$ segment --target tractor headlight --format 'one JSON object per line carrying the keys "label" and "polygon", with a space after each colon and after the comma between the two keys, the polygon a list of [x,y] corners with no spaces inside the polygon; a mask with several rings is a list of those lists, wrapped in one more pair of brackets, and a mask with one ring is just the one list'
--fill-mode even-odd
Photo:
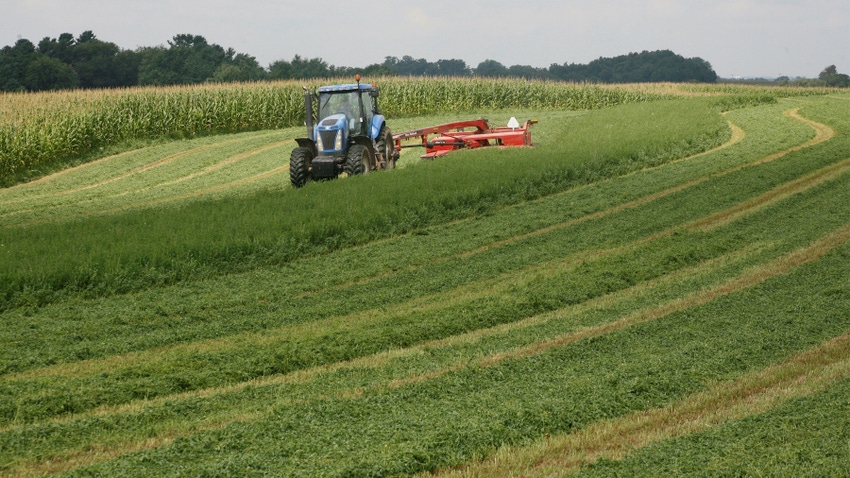
{"label": "tractor headlight", "polygon": [[321,133],[316,135],[316,139],[317,147],[318,151],[324,151],[324,147]]}
{"label": "tractor headlight", "polygon": [[334,145],[334,150],[339,151],[343,149],[342,141],[343,133],[342,135],[343,130],[338,130],[340,131],[337,131],[336,137]]}

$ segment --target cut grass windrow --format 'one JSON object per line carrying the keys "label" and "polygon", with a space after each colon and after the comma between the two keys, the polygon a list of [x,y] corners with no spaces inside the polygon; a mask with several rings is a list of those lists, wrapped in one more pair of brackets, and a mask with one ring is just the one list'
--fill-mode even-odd
{"label": "cut grass windrow", "polygon": [[38,377],[68,377],[103,373],[120,367],[121,363],[152,363],[174,355],[178,362],[183,354],[192,352],[217,353],[242,347],[263,347],[309,335],[311,330],[320,329],[327,333],[358,329],[365,326],[385,322],[387,316],[402,316],[453,308],[490,297],[504,295],[528,282],[527,276],[538,280],[555,278],[585,262],[592,261],[633,251],[641,245],[673,234],[684,229],[697,229],[709,231],[758,211],[776,202],[847,174],[850,170],[850,157],[802,177],[780,185],[761,195],[727,209],[687,223],[663,230],[633,241],[626,245],[607,249],[587,250],[542,262],[458,287],[448,293],[442,292],[390,306],[382,307],[380,311],[368,310],[361,313],[307,323],[300,326],[271,329],[239,336],[232,335],[223,340],[199,341],[187,345],[150,350],[142,353],[111,357],[105,361],[91,360],[38,369],[20,374],[4,376],[9,381]]}
{"label": "cut grass windrow", "polygon": [[[850,241],[850,225],[845,225],[809,245],[710,288],[635,312],[618,320],[535,342],[502,352],[485,354],[475,359],[463,355],[458,362],[433,370],[383,382],[379,372],[375,390],[397,388],[432,380],[463,369],[495,366],[506,361],[528,358],[590,338],[611,333],[703,304],[722,296],[731,294],[763,282],[801,266],[815,261]],[[432,354],[434,349],[473,343],[495,333],[499,335],[547,322],[563,322],[577,312],[574,307],[536,317],[528,318],[525,322],[472,333],[373,356],[306,370],[283,376],[265,378],[222,389],[201,391],[97,410],[88,418],[83,415],[54,422],[54,426],[122,414],[157,414],[154,410],[159,407],[171,407],[182,401],[191,401],[271,386],[308,384],[328,375],[347,369],[379,368],[397,360]],[[120,443],[86,444],[85,453],[72,452],[64,458],[54,457],[48,462],[29,469],[33,472],[59,471],[115,457],[125,453],[167,445],[180,436],[216,428],[237,421],[259,420],[263,412],[246,413],[240,404],[211,415],[205,414],[195,419],[188,417],[164,429],[155,437],[149,437],[137,442],[118,437]],[[342,400],[361,396],[366,392],[359,386],[348,390],[336,388],[333,396],[324,399]],[[843,351],[847,357],[846,336],[830,349]],[[596,303],[591,302],[579,307],[586,309],[598,307],[600,302],[613,298],[600,298]],[[28,464],[17,469],[25,475]],[[613,295],[630,295],[628,290]],[[709,265],[707,272],[720,264]],[[663,289],[664,280],[655,286]],[[14,430],[7,428],[1,433],[8,433]],[[719,386],[715,391],[729,389]],[[753,382],[742,379],[744,384]],[[729,417],[720,413],[719,418]],[[323,399],[320,391],[317,399]]]}
{"label": "cut grass windrow", "polygon": [[[19,227],[56,221],[57,216],[66,220],[101,215],[129,209],[161,204],[231,189],[282,172],[279,157],[285,157],[285,151],[276,151],[274,160],[243,166],[240,171],[234,171],[234,166],[249,159],[280,148],[289,147],[293,142],[287,139],[269,142],[269,138],[278,138],[280,134],[266,134],[200,146],[173,154],[156,161],[138,166],[130,170],[80,186],[32,195],[23,195],[0,203],[0,219],[5,227],[14,226]],[[181,164],[174,167],[172,171],[157,174],[152,171],[156,168],[165,168],[178,160]],[[253,171],[258,173],[251,177],[243,177]],[[98,169],[106,169],[107,165],[97,164]],[[147,149],[137,150],[143,155]],[[224,155],[224,159],[218,159],[218,155]]]}
{"label": "cut grass windrow", "polygon": [[[266,348],[273,350],[277,344],[308,336],[312,330],[321,329],[324,333],[323,337],[355,331],[364,327],[392,322],[394,317],[415,317],[426,313],[440,315],[440,311],[462,310],[468,304],[472,305],[493,296],[510,296],[512,290],[525,287],[531,276],[537,281],[544,280],[551,281],[580,264],[578,257],[568,256],[544,262],[455,289],[449,293],[438,293],[395,306],[385,307],[378,313],[368,310],[362,313],[308,323],[302,326],[267,330],[258,334],[246,334],[242,336],[230,336],[223,340],[200,341],[187,345],[116,357],[103,361],[81,361],[71,367],[65,366],[50,367],[6,378],[14,380],[43,377],[58,387],[57,377],[67,380],[79,375],[95,376],[107,372],[117,373],[122,362],[130,366],[123,375],[135,368],[133,364],[144,363],[146,368],[152,367],[161,362],[160,368],[175,370],[187,364],[186,355],[208,354],[243,355],[239,350]],[[593,261],[608,256],[634,252],[635,247],[671,234],[680,228],[674,227],[639,240],[624,248],[618,247],[593,253],[583,252],[582,261]],[[808,181],[799,185],[796,189],[781,187],[786,194],[793,192],[799,193],[819,183]],[[754,205],[763,206],[767,201],[754,201]],[[729,214],[720,213],[715,216],[722,219]],[[775,193],[770,191],[763,196],[774,197]],[[827,167],[827,172],[834,173],[833,168]],[[734,207],[733,211],[740,212],[740,208]]]}
{"label": "cut grass windrow", "polygon": [[[340,290],[374,281],[385,281],[399,273],[418,269],[428,264],[465,258],[497,248],[511,245],[535,237],[571,227],[581,223],[603,218],[607,216],[644,205],[662,198],[667,197],[703,183],[747,168],[764,164],[780,159],[790,153],[819,144],[830,139],[836,133],[829,126],[805,119],[798,112],[799,108],[784,111],[784,115],[811,126],[816,132],[815,137],[802,144],[756,160],[717,171],[708,174],[610,208],[558,223],[544,226],[527,232],[513,235],[509,238],[490,242],[484,245],[453,254],[435,258],[426,263],[421,263],[356,280],[351,282],[339,283],[333,287]],[[673,164],[696,159],[722,150],[740,143],[746,136],[745,131],[731,121],[728,121],[732,134],[729,140],[722,145],[710,150],[662,165],[642,170],[640,174],[649,174],[661,168],[668,168]],[[542,201],[550,201],[558,196],[575,195],[577,190],[571,190],[545,197]],[[621,181],[622,177],[603,181],[603,184]],[[634,172],[623,177],[635,176],[638,172]],[[582,186],[579,190],[588,186]]]}
{"label": "cut grass windrow", "polygon": [[[0,378],[6,423],[0,427],[0,474],[25,475],[76,470],[80,474],[234,474],[240,470],[284,474],[406,474],[451,466],[548,436],[559,437],[648,410],[664,410],[721,383],[732,383],[848,331],[846,278],[850,221],[846,207],[850,163],[843,138],[802,150],[786,144],[782,155],[751,168],[744,164],[773,157],[776,149],[761,155],[736,155],[730,148],[620,180],[651,183],[593,203],[591,195],[605,195],[601,184],[539,200],[381,244],[396,249],[389,259],[368,255],[368,248],[347,250],[276,272],[270,271],[95,301],[73,301],[4,320],[4,374]],[[741,165],[738,170],[626,209],[614,210],[624,204]],[[608,214],[487,249],[481,247],[609,209]],[[123,330],[137,334],[124,354],[98,346],[120,345]],[[357,281],[370,271],[396,271],[389,281]],[[352,284],[325,294],[313,279],[313,266],[324,274],[318,284]],[[817,112],[821,121],[847,122],[836,109]],[[50,331],[53,324],[79,329],[70,336]],[[191,336],[194,318],[202,328],[227,327]],[[239,280],[266,293],[239,292]],[[664,176],[687,162],[690,174]],[[213,302],[197,295],[217,292],[228,297]],[[400,265],[420,263],[421,267],[404,271]],[[38,337],[54,337],[40,349]],[[585,199],[592,208],[570,206]]]}
{"label": "cut grass windrow", "polygon": [[[588,338],[611,332],[659,318],[679,310],[707,302],[717,297],[735,292],[785,272],[789,269],[816,260],[833,248],[846,242],[850,236],[850,227],[845,226],[810,245],[718,285],[658,306],[652,306],[610,324],[603,324],[547,339],[538,341],[523,347],[505,352],[487,355],[472,361],[467,357],[453,365],[431,370],[424,375],[420,373],[407,378],[398,378],[389,382],[390,388],[420,382],[424,379],[435,379],[448,373],[472,366],[492,366],[504,361],[529,357]],[[124,413],[129,410],[140,413],[152,405],[158,404],[168,406],[180,401],[211,397],[218,394],[228,394],[248,388],[297,382],[314,379],[317,375],[350,367],[355,369],[369,364],[371,358],[338,364],[330,367],[322,367],[266,380],[258,380],[218,390],[209,390],[177,396],[166,397],[152,402],[142,402],[114,408],[102,408],[93,416],[108,416],[116,412]],[[542,321],[539,317],[529,319],[526,326],[547,322],[561,322],[568,318],[555,311]],[[356,388],[348,392],[337,390],[335,396],[358,396],[364,392]],[[447,342],[432,342],[417,350],[414,355],[421,354],[423,350],[439,346],[446,346]],[[410,351],[397,351],[389,355],[398,358],[409,355]],[[192,432],[196,432],[198,425],[185,424],[191,427]],[[241,416],[241,409],[228,412]],[[84,415],[69,420],[85,420]],[[519,324],[507,329],[515,332]],[[165,435],[180,434],[172,430]],[[468,336],[481,338],[480,333]],[[599,305],[589,302],[588,307]]]}
{"label": "cut grass windrow", "polygon": [[843,160],[804,176],[781,185],[755,198],[743,202],[728,210],[718,212],[690,223],[686,227],[693,228],[698,228],[704,231],[709,231],[744,216],[799,192],[826,182],[834,180],[850,171],[850,158]]}
{"label": "cut grass windrow", "polygon": [[[213,149],[222,149],[259,140],[267,143],[267,138],[280,136],[280,132],[266,133],[261,134],[243,135],[213,142],[201,141],[199,146],[191,147],[192,143],[179,142],[158,146],[149,146],[106,157],[99,160],[63,170],[31,182],[0,190],[0,206],[47,198],[60,197],[98,188],[148,172],[155,168],[164,166],[186,157],[198,155]],[[149,155],[153,149],[164,152],[170,151],[176,148],[179,150],[150,162]]]}
{"label": "cut grass windrow", "polygon": [[527,446],[503,448],[486,460],[455,470],[448,470],[428,476],[455,477],[477,477],[500,476],[545,477],[564,476],[577,472],[585,465],[601,459],[619,460],[641,448],[666,439],[695,433],[731,420],[735,420],[765,412],[788,400],[809,395],[825,389],[837,381],[850,379],[850,334],[845,334],[798,354],[780,363],[730,381],[716,383],[706,391],[695,394],[663,408],[642,411],[616,419],[603,421],[571,434],[551,436]]}

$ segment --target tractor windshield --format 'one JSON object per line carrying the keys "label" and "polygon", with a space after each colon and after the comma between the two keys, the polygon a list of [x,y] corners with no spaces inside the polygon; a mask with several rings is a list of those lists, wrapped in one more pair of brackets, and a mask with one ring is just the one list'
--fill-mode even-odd
{"label": "tractor windshield", "polygon": [[324,93],[320,94],[319,109],[319,121],[331,115],[341,113],[345,114],[348,118],[353,119],[359,116],[359,106],[357,96],[357,92],[343,92],[339,93]]}
{"label": "tractor windshield", "polygon": [[[318,120],[320,121],[329,116],[334,114],[343,113],[349,119],[349,123],[352,134],[358,134],[361,124],[359,100],[358,99],[359,92],[355,91],[349,91],[345,92],[328,92],[320,93],[319,100]],[[372,111],[371,97],[367,94],[362,95],[365,118],[367,124],[371,121]]]}

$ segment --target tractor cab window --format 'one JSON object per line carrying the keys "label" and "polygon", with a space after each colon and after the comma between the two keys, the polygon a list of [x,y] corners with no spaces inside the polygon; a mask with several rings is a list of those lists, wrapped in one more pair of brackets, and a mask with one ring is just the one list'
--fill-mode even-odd
{"label": "tractor cab window", "polygon": [[319,114],[319,120],[323,119],[328,116],[335,114],[342,113],[352,119],[358,116],[357,112],[358,108],[357,92],[347,92],[345,93],[327,93],[320,95]]}
{"label": "tractor cab window", "polygon": [[[368,93],[369,92],[364,92],[361,96],[363,103],[363,111],[365,123],[367,126],[368,131],[368,125],[370,125],[374,114],[373,111],[372,99]],[[355,122],[354,128],[359,131],[361,127],[360,119],[358,118]]]}
{"label": "tractor cab window", "polygon": [[371,123],[371,119],[373,115],[373,107],[372,98],[367,92],[362,93],[362,99],[363,103],[364,111],[367,123]]}
{"label": "tractor cab window", "polygon": [[[352,134],[358,134],[361,126],[360,109],[357,91],[349,92],[325,93],[320,94],[319,101],[319,121],[331,115],[340,113],[345,114],[349,121],[350,130]],[[369,123],[373,114],[371,97],[367,94],[363,94],[362,97],[366,122]]]}

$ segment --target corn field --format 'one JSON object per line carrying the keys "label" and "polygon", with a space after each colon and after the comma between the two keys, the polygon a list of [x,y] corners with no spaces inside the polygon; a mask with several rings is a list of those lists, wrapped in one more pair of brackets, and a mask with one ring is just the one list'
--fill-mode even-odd
{"label": "corn field", "polygon": [[[0,95],[0,178],[40,169],[43,165],[88,154],[100,148],[140,138],[183,137],[289,127],[304,124],[302,85],[314,90],[318,83],[284,82],[203,85],[171,87],[34,93],[8,93]],[[380,106],[388,118],[480,109],[514,108],[587,110],[627,103],[640,102],[690,94],[684,84],[609,86],[505,79],[411,78],[380,78],[381,91]],[[713,86],[692,87],[691,94],[709,94]],[[350,77],[335,82],[351,82]]]}
{"label": "corn field", "polygon": [[[289,127],[303,124],[303,85],[313,89],[320,85],[289,82],[235,84],[22,94],[2,94],[0,101],[0,177],[38,168],[43,164],[87,154],[98,148],[140,138],[199,135]],[[380,106],[388,117],[412,116],[451,110],[457,111],[487,108],[528,107],[533,108],[588,109],[660,98],[658,94],[585,85],[516,80],[379,78],[381,90]]]}
{"label": "corn field", "polygon": [[37,168],[44,163],[85,154],[97,148],[133,139],[175,135],[188,136],[216,133],[278,128],[293,125],[303,107],[303,97],[295,85],[279,84],[242,84],[238,85],[132,89],[108,91],[25,94],[7,94],[2,96],[0,131],[0,175],[13,174],[22,170]]}

